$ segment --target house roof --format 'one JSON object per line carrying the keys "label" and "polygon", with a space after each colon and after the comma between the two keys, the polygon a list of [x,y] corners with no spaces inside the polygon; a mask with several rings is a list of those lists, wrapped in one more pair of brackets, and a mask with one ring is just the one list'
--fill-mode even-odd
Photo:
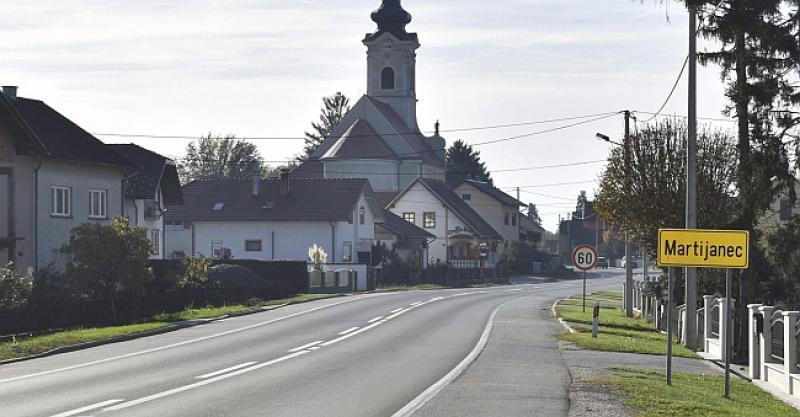
{"label": "house roof", "polygon": [[168,205],[178,205],[183,203],[180,182],[175,163],[170,159],[134,144],[111,144],[107,146],[133,163],[135,167],[126,168],[126,195],[131,198],[138,199],[150,199],[154,198],[160,186],[164,201]]}
{"label": "house roof", "polygon": [[3,104],[0,108],[0,113],[4,113],[0,121],[10,124],[17,133],[22,133],[36,144],[42,154],[51,158],[125,167],[132,166],[131,162],[107,147],[98,139],[41,101],[19,97],[14,99],[9,98],[4,94],[0,94]]}
{"label": "house roof", "polygon": [[516,206],[524,206],[525,204],[508,194],[486,182],[468,179],[462,183],[466,183],[474,187],[504,204]]}
{"label": "house roof", "polygon": [[419,183],[424,186],[450,209],[457,216],[480,237],[499,239],[503,237],[476,212],[463,201],[447,184],[442,181],[424,177],[420,177],[413,182],[389,204],[392,204],[399,199],[415,184]]}
{"label": "house roof", "polygon": [[337,141],[336,140],[320,159],[338,158],[347,159],[369,158],[370,159],[399,159],[395,152],[389,147],[366,120],[358,118]]}
{"label": "house roof", "polygon": [[424,240],[435,238],[435,235],[407,221],[386,209],[383,209],[384,221],[379,227],[380,227],[397,236],[399,241],[401,241],[410,246],[419,246]]}
{"label": "house roof", "polygon": [[[168,208],[166,220],[217,221],[346,221],[351,218],[358,200],[363,192],[370,201],[372,192],[367,179],[292,179],[288,181],[289,194],[281,193],[281,179],[260,180],[260,194],[253,197],[253,181],[193,181],[182,188],[184,204]],[[381,218],[380,210],[372,206],[377,218]]]}
{"label": "house roof", "polygon": [[314,159],[308,159],[300,164],[300,165],[292,169],[289,175],[292,180],[299,179],[319,179],[324,178],[324,165],[322,161]]}

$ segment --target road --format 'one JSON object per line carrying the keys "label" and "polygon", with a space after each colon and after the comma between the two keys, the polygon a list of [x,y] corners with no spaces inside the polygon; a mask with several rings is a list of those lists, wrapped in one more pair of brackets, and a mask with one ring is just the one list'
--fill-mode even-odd
{"label": "road", "polygon": [[[138,416],[391,416],[411,403],[423,406],[416,415],[451,415],[436,405],[448,396],[447,381],[440,381],[476,349],[484,334],[485,350],[480,362],[515,354],[498,348],[518,336],[506,326],[485,332],[490,318],[503,317],[511,309],[524,307],[541,312],[556,299],[581,292],[581,281],[546,282],[520,278],[517,285],[478,289],[439,290],[360,295],[289,306],[277,310],[224,320],[169,333],[39,359],[0,366],[0,413],[3,417]],[[623,278],[619,271],[590,273],[589,290],[618,289]],[[547,344],[550,354],[557,351],[552,327],[539,327],[541,334],[525,335]],[[419,403],[419,395],[439,382],[442,390],[426,404]],[[544,312],[526,318],[528,323],[553,325],[553,319]],[[551,360],[538,377],[546,379]],[[536,369],[538,358],[526,359]],[[465,371],[460,380],[476,377]],[[517,344],[516,351],[525,350]]]}

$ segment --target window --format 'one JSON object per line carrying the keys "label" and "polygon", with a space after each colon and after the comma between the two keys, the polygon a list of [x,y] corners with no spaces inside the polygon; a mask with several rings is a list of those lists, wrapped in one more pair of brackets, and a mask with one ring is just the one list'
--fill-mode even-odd
{"label": "window", "polygon": [[71,189],[68,187],[52,187],[52,210],[51,215],[59,217],[67,217],[71,216]]}
{"label": "window", "polygon": [[792,219],[793,213],[791,202],[789,199],[780,199],[780,221],[787,221]]}
{"label": "window", "polygon": [[426,228],[431,229],[436,227],[436,213],[434,212],[425,212],[427,213],[423,213],[423,227]]}
{"label": "window", "polygon": [[364,225],[366,216],[365,215],[365,209],[362,205],[359,210],[359,224]]}
{"label": "window", "polygon": [[214,211],[222,211],[224,207],[225,203],[215,203],[212,209]]}
{"label": "window", "polygon": [[103,219],[107,218],[107,192],[104,190],[89,190],[89,218]]}
{"label": "window", "polygon": [[245,251],[248,252],[261,252],[262,250],[262,240],[246,240],[245,243]]}
{"label": "window", "polygon": [[516,226],[517,224],[517,213],[512,213],[511,216],[511,224],[512,226]]}
{"label": "window", "polygon": [[471,199],[471,194],[463,194],[462,197],[463,200],[466,201],[470,201]]}
{"label": "window", "polygon": [[391,90],[395,88],[395,73],[393,69],[389,67],[385,67],[381,72],[381,89],[386,90]]}
{"label": "window", "polygon": [[149,238],[151,247],[151,252],[150,250],[151,255],[158,255],[160,252],[160,230],[151,230],[149,234]]}
{"label": "window", "polygon": [[504,223],[507,227],[509,224],[509,217],[510,215],[507,211],[504,216]]}
{"label": "window", "polygon": [[410,223],[415,224],[415,217],[416,219],[415,213],[411,212],[405,212],[407,213],[403,213],[403,219]]}

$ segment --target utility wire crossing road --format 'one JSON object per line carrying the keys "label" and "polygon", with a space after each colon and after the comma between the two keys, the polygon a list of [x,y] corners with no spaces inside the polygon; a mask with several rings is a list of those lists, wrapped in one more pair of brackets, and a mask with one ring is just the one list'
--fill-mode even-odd
{"label": "utility wire crossing road", "polygon": [[510,300],[545,296],[551,300],[556,292],[575,292],[575,282],[468,290],[446,290],[353,296],[334,302],[326,300],[228,320],[169,333],[0,367],[0,410],[3,417],[30,416],[55,417],[88,416],[225,416],[282,415],[372,416],[393,415],[450,372],[474,349],[492,311]]}

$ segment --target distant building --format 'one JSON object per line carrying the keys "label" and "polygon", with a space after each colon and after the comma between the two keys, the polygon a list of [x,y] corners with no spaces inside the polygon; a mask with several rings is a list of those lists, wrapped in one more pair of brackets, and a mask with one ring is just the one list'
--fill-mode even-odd
{"label": "distant building", "polygon": [[[585,201],[585,204],[578,204],[575,211],[570,214],[570,218],[561,221],[559,227],[559,240],[558,251],[564,265],[572,265],[571,255],[572,251],[576,246],[583,245],[590,245],[596,248],[602,240],[602,232],[593,205],[593,201]],[[601,252],[600,256],[604,256]]]}
{"label": "distant building", "polygon": [[495,230],[499,233],[502,238],[498,245],[497,251],[499,255],[510,254],[511,245],[520,240],[522,215],[519,210],[524,204],[515,198],[500,190],[489,183],[475,180],[466,180],[454,188],[455,193],[469,206],[474,210]]}

